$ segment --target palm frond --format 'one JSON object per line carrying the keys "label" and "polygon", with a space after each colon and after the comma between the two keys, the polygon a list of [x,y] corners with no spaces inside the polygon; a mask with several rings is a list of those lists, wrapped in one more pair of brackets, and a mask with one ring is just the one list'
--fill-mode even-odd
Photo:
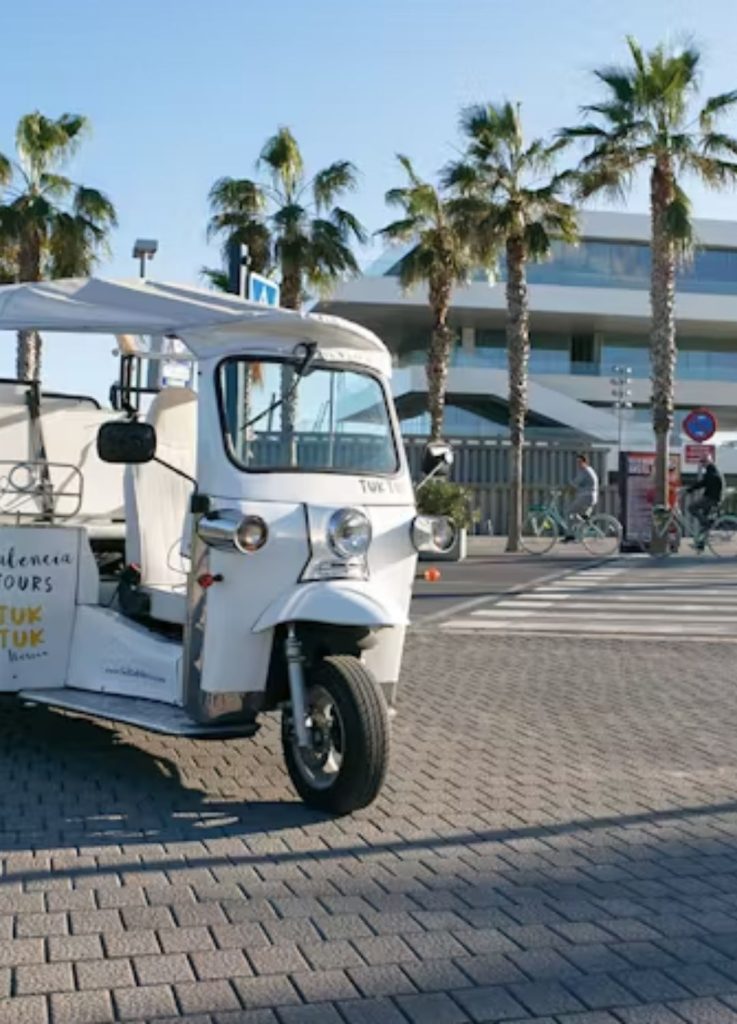
{"label": "palm frond", "polygon": [[209,268],[204,266],[200,268],[199,276],[208,283],[213,289],[223,292],[230,292],[230,278],[226,271],[214,268]]}
{"label": "palm frond", "polygon": [[399,263],[399,282],[402,290],[407,291],[422,283],[426,283],[433,266],[426,248],[419,244],[407,252]]}
{"label": "palm frond", "polygon": [[701,137],[700,146],[702,154],[706,156],[722,157],[726,154],[732,156],[737,156],[737,139],[722,133],[708,132]]}
{"label": "palm frond", "polygon": [[636,100],[635,85],[631,70],[618,67],[609,66],[595,71],[593,75],[609,88],[614,97],[614,102],[628,109],[632,108]]}
{"label": "palm frond", "polygon": [[682,256],[688,255],[693,246],[693,228],[691,218],[691,203],[684,191],[677,185],[672,201],[666,207],[666,227],[669,237],[675,246],[678,253]]}
{"label": "palm frond", "polygon": [[236,212],[254,217],[262,213],[266,205],[266,199],[262,186],[258,183],[250,179],[244,178],[221,177],[215,181],[210,190],[208,198],[211,208],[217,211]]}
{"label": "palm frond", "polygon": [[692,151],[683,162],[685,168],[698,177],[706,187],[719,191],[729,187],[734,187],[737,183],[737,162],[702,155]]}
{"label": "palm frond", "polygon": [[105,194],[98,190],[78,185],[74,196],[73,207],[75,213],[102,227],[106,226],[113,227],[117,226],[117,217],[115,209],[111,201]]}
{"label": "palm frond", "polygon": [[355,190],[357,183],[357,171],[355,167],[350,161],[343,160],[335,162],[315,175],[312,185],[315,205],[318,210],[326,209],[336,200],[341,193]]}
{"label": "palm frond", "polygon": [[63,113],[58,119],[56,123],[63,134],[70,144],[79,140],[83,136],[91,131],[91,125],[87,117],[79,114],[67,113]]}
{"label": "palm frond", "polygon": [[711,132],[715,122],[718,117],[726,112],[737,103],[737,89],[708,98],[706,102],[699,113],[698,123],[703,132]]}
{"label": "palm frond", "polygon": [[524,233],[525,249],[529,259],[537,262],[542,261],[549,257],[551,249],[551,239],[543,223],[539,221],[536,221],[527,225]]}
{"label": "palm frond", "polygon": [[416,187],[422,184],[422,181],[415,170],[412,162],[409,157],[403,154],[397,154],[397,159],[398,161],[405,171],[412,186]]}
{"label": "palm frond", "polygon": [[19,120],[16,131],[16,147],[22,161],[26,163],[36,177],[55,164],[64,163],[74,152],[84,132],[88,130],[89,124],[86,118],[80,115],[66,114],[55,120],[46,117],[37,110],[32,113],[25,115]]}
{"label": "palm frond", "polygon": [[287,203],[274,212],[271,219],[277,231],[284,233],[285,235],[296,234],[303,230],[305,225],[308,211],[304,206],[295,202]]}
{"label": "palm frond", "polygon": [[74,191],[74,183],[67,177],[60,174],[49,172],[44,172],[39,177],[39,184],[41,191],[55,199],[63,199]]}
{"label": "palm frond", "polygon": [[581,200],[585,200],[599,194],[603,194],[612,201],[621,202],[625,199],[632,180],[633,169],[627,162],[619,166],[602,161],[583,168],[578,175],[576,193]]}
{"label": "palm frond", "polygon": [[286,198],[290,201],[294,199],[298,184],[304,173],[303,159],[297,141],[288,127],[282,126],[277,130],[276,134],[267,140],[262,149],[257,162],[257,166],[267,168],[270,172],[275,183],[284,190]]}
{"label": "palm frond", "polygon": [[647,64],[645,56],[639,43],[633,35],[629,34],[625,37],[625,41],[628,48],[637,72],[640,75],[645,75],[647,72]]}
{"label": "palm frond", "polygon": [[315,218],[311,223],[308,261],[305,269],[307,281],[323,294],[339,280],[349,276],[356,276],[359,272],[359,266],[349,245],[345,243],[343,230],[330,220]]}
{"label": "palm frond", "polygon": [[55,215],[52,220],[49,233],[48,272],[51,277],[71,277],[88,275],[105,249],[106,231],[96,223],[83,216],[63,212]]}
{"label": "palm frond", "polygon": [[2,154],[0,154],[0,188],[8,185],[12,182],[13,172],[13,166],[11,160]]}
{"label": "palm frond", "polygon": [[387,190],[385,194],[385,201],[388,205],[399,206],[406,209],[410,199],[411,193],[411,188],[403,186]]}
{"label": "palm frond", "polygon": [[470,139],[475,140],[490,149],[494,149],[501,143],[521,147],[522,143],[521,126],[518,107],[507,101],[499,104],[490,103],[473,105],[461,110],[460,123],[462,132]]}
{"label": "palm frond", "polygon": [[479,189],[487,189],[487,184],[477,165],[467,161],[460,160],[449,163],[441,171],[441,183],[444,188],[457,191],[462,194],[469,194]]}
{"label": "palm frond", "polygon": [[349,211],[340,207],[334,207],[330,214],[330,218],[339,229],[344,239],[348,240],[352,236],[359,244],[365,244],[368,238],[366,230],[355,215]]}
{"label": "palm frond", "polygon": [[391,242],[405,242],[411,240],[416,237],[422,226],[422,219],[417,217],[406,217],[392,222],[375,232]]}

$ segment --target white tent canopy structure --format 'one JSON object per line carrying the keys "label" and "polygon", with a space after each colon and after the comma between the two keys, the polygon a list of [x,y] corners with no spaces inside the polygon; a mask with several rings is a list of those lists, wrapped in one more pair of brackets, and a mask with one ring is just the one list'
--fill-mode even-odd
{"label": "white tent canopy structure", "polygon": [[[392,370],[389,352],[377,336],[362,327],[336,317],[319,314],[306,314],[254,304],[224,293],[146,280],[118,281],[99,278],[81,278],[0,286],[0,331],[35,330],[43,332],[88,333],[122,336],[173,336],[179,338],[196,359],[238,352],[280,356],[291,354],[299,341],[316,342],[320,357],[333,362],[360,362],[388,376]],[[126,339],[125,354],[150,355],[148,345],[138,338]]]}

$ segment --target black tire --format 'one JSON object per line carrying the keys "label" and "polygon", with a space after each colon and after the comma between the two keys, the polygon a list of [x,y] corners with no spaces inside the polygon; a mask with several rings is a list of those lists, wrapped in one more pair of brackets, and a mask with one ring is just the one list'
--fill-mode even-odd
{"label": "black tire", "polygon": [[311,781],[310,770],[297,746],[288,709],[282,716],[282,742],[286,766],[294,787],[308,806],[337,815],[349,814],[372,803],[380,791],[387,771],[390,743],[390,725],[386,704],[373,677],[356,658],[349,656],[329,656],[307,674],[307,706],[312,710],[316,700],[326,694],[333,703],[339,722],[342,739],[341,762],[332,780],[318,786]]}

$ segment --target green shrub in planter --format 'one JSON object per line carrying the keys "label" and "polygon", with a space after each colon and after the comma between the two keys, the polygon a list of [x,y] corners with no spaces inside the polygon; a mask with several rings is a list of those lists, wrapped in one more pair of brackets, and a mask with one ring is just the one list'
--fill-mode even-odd
{"label": "green shrub in planter", "polygon": [[419,489],[416,497],[418,512],[428,515],[446,516],[450,518],[458,529],[469,529],[479,519],[479,513],[474,507],[472,491],[460,485],[443,480],[430,480]]}

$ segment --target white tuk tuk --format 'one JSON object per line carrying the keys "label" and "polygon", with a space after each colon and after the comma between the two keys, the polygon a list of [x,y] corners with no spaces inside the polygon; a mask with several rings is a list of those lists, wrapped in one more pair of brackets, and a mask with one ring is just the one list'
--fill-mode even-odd
{"label": "white tuk tuk", "polygon": [[[332,813],[348,813],[373,801],[385,777],[389,748],[389,721],[399,677],[417,550],[445,550],[454,540],[449,521],[416,515],[413,491],[389,388],[390,356],[377,336],[344,320],[255,306],[231,296],[158,284],[87,279],[0,287],[0,330],[106,334],[118,338],[118,350],[152,359],[157,338],[172,338],[194,369],[192,386],[170,386],[156,393],[144,418],[123,401],[124,411],[98,428],[95,460],[124,467],[125,563],[113,580],[103,580],[85,525],[61,507],[70,475],[83,487],[89,451],[71,468],[42,458],[19,463],[3,475],[1,491],[33,499],[0,521],[0,690],[18,693],[23,700],[181,736],[222,738],[253,735],[262,713],[281,710],[283,751],[290,776],[304,802]],[[423,470],[432,474],[450,461],[449,451],[441,445],[428,452]],[[70,338],[69,359],[77,358]]]}

